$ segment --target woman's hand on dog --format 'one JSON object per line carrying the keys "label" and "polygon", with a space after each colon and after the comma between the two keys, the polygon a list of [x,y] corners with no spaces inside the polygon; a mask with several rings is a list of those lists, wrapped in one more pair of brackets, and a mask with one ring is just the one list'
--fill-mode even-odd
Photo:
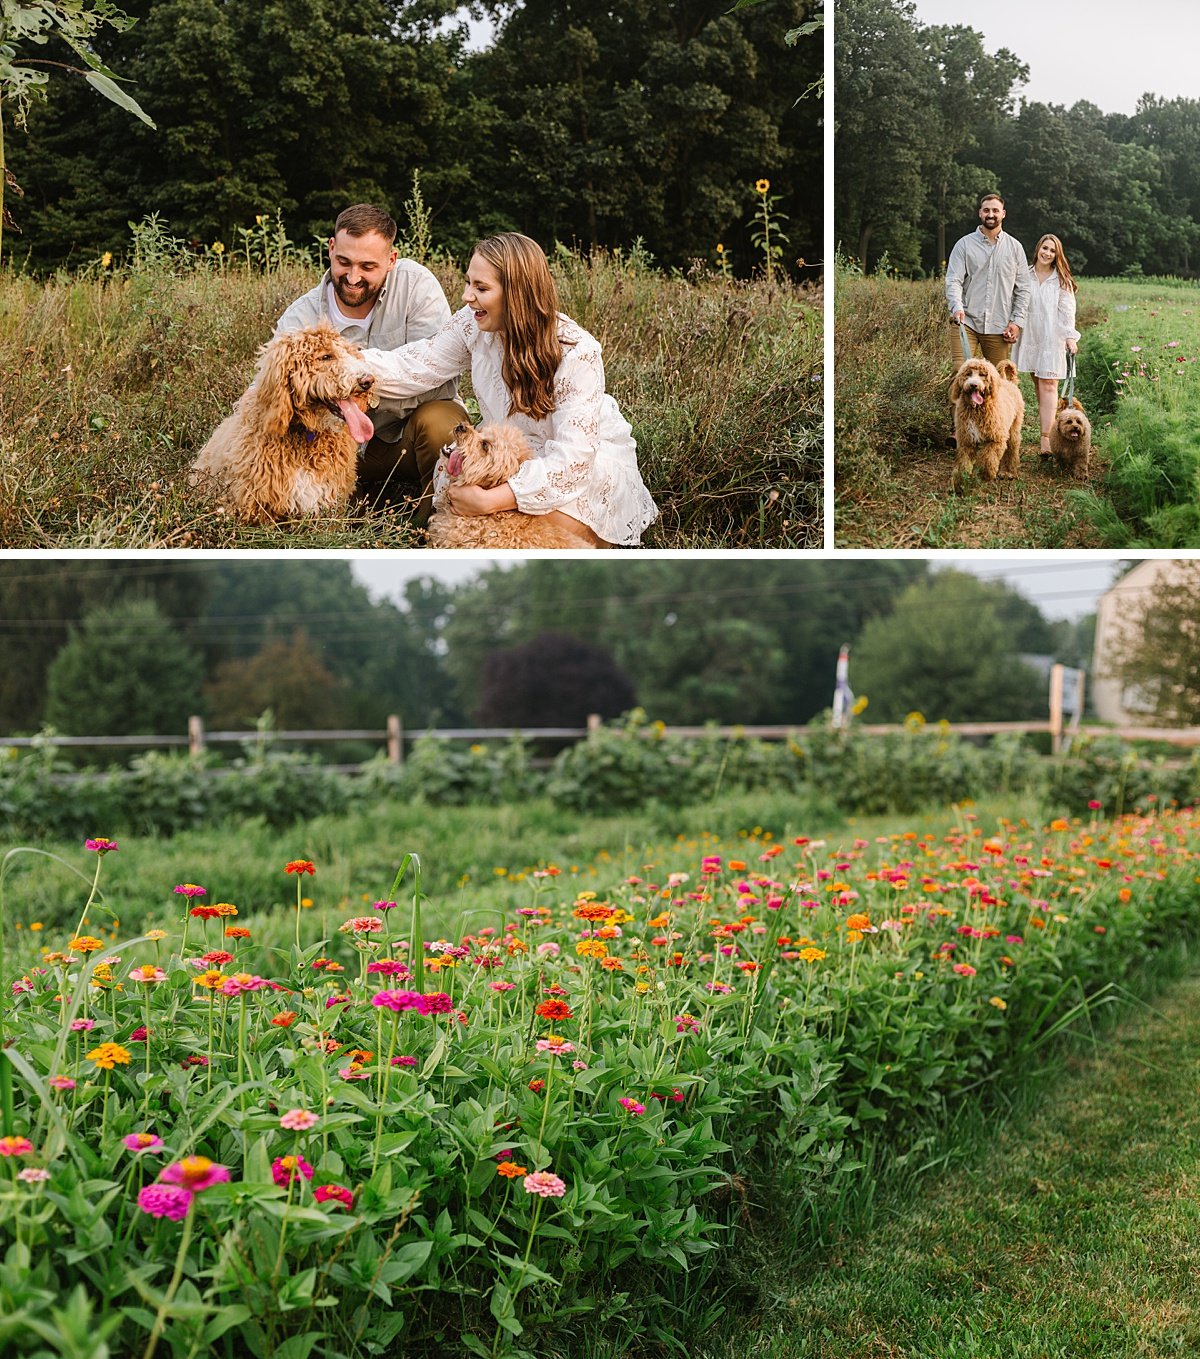
{"label": "woman's hand on dog", "polygon": [[450,486],[447,493],[451,510],[456,514],[467,517],[493,514],[516,508],[516,498],[506,483],[498,487],[487,489],[473,485]]}

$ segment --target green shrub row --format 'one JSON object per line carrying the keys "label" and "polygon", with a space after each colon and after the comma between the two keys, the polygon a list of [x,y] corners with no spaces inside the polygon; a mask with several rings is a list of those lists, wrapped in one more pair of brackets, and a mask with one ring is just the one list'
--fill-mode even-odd
{"label": "green shrub row", "polygon": [[50,745],[0,761],[0,830],[11,838],[84,836],[97,833],[169,835],[207,825],[256,819],[274,829],[390,799],[441,806],[502,805],[545,794],[561,807],[582,813],[624,812],[655,804],[670,807],[694,805],[734,791],[791,793],[824,810],[852,815],[901,814],[995,794],[1035,797],[1061,810],[1079,812],[1098,800],[1107,813],[1192,801],[1200,791],[1200,759],[1147,758],[1117,737],[1079,737],[1066,757],[1046,758],[1025,738],[1005,735],[979,747],[947,730],[914,725],[896,733],[877,735],[813,724],[778,742],[709,733],[696,739],[674,736],[636,714],[623,725],[603,728],[559,753],[548,769],[538,767],[528,744],[516,737],[504,744],[466,746],[422,737],[401,766],[373,758],[355,776],[338,773],[299,754],[266,750],[218,768],[211,757],[150,753],[137,757],[129,770],[74,772]]}

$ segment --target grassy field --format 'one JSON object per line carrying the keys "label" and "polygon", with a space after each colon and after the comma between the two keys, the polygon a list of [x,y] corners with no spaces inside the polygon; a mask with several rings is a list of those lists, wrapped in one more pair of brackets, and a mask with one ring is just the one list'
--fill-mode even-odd
{"label": "grassy field", "polygon": [[[283,833],[239,826],[157,840],[32,845],[0,856],[0,1346],[5,1354],[266,1356],[477,1355],[484,1359],[577,1359],[670,1353],[841,1356],[1134,1355],[1112,1295],[1135,1299],[1161,1345],[1191,1335],[1164,1262],[1188,1230],[1186,1195],[1163,1203],[1153,1250],[1129,1232],[1146,1217],[1134,1197],[1096,1187],[1105,1171],[1169,1187],[1189,1147],[1194,1074],[1179,1064],[1153,1118],[1122,1054],[1083,1078],[1097,1089],[1060,1138],[1023,1129],[1063,1034],[1103,1033],[1107,1017],[1181,967],[1200,926],[1194,896],[1200,822],[1195,813],[1042,819],[1035,807],[956,807],[918,818],[815,822],[788,802],[740,796],[634,818],[562,818],[546,802],[506,809],[503,825],[481,832],[478,810],[380,806],[371,818],[323,818]],[[999,1117],[1042,1154],[983,1176],[974,1197],[944,1176],[993,1136]],[[1046,1288],[1048,1267],[1078,1260],[1079,1286]],[[1176,1129],[1177,1152],[1151,1158],[1141,1140]],[[1071,1220],[1059,1255],[1045,1241],[1064,1212]],[[1122,1103],[1102,1100],[1100,1076],[1122,1082]]]}
{"label": "grassy field", "polygon": [[[195,455],[247,385],[256,353],[289,301],[312,286],[318,274],[293,262],[265,271],[157,251],[136,256],[128,268],[92,268],[47,280],[0,274],[0,546],[12,548],[419,547],[407,504],[354,502],[345,516],[265,529],[240,528],[186,487],[186,472]],[[662,514],[643,542],[658,548],[817,547],[822,533],[821,294],[785,283],[737,283],[706,275],[667,278],[633,258],[584,258],[564,252],[553,260],[563,307],[604,345],[607,384],[635,431],[642,475]],[[459,305],[462,271],[448,263],[434,266],[454,309]]]}
{"label": "grassy field", "polygon": [[1200,285],[1172,280],[1080,280],[1079,300],[1080,355],[1077,391],[1094,425],[1093,460],[1087,483],[1073,481],[1052,465],[1039,465],[1036,397],[1029,377],[1022,378],[1026,409],[1021,477],[1014,481],[974,485],[959,495],[949,491],[953,451],[944,445],[950,422],[946,394],[954,364],[940,281],[909,282],[842,272],[836,294],[835,535],[838,546],[921,548],[1164,548],[1200,546]]}

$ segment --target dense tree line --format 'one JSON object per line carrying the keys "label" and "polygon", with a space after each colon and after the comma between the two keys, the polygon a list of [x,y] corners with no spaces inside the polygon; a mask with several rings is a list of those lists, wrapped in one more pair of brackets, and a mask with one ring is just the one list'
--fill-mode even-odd
{"label": "dense tree line", "polygon": [[757,179],[770,179],[796,255],[819,255],[822,187],[819,101],[797,98],[820,75],[823,49],[818,35],[789,45],[784,37],[816,8],[811,0],[771,0],[731,14],[728,0],[625,0],[599,7],[582,0],[478,0],[469,8],[495,21],[495,38],[484,50],[469,50],[460,4],[442,0],[129,0],[123,7],[139,21],[130,31],[96,39],[158,128],[136,122],[80,81],[60,80],[29,118],[28,133],[6,138],[9,163],[26,196],[13,209],[23,236],[12,247],[34,267],[83,262],[127,247],[130,224],[156,211],[177,237],[231,248],[258,216],[280,211],[295,242],[326,238],[336,212],[353,201],[378,201],[398,216],[418,170],[439,246],[461,256],[480,233],[519,229],[544,243],[627,249],[638,236],[660,263],[686,268],[693,257],[712,260],[719,241],[745,272],[754,257],[749,235]]}
{"label": "dense tree line", "polygon": [[1043,232],[1061,236],[1074,270],[1098,275],[1134,273],[1194,276],[1200,269],[1200,100],[1143,95],[1135,115],[1107,114],[1086,100],[1068,107],[1017,99],[1029,70],[1012,51],[985,52],[982,35],[967,25],[925,26],[916,20],[911,0],[838,0],[835,47],[835,229],[842,250],[872,270],[885,258],[900,273],[935,272],[942,268],[954,239],[977,226],[976,205],[980,192],[997,188],[1007,200],[1006,228],[1029,249]]}
{"label": "dense tree line", "polygon": [[496,566],[455,587],[424,577],[408,582],[401,600],[374,600],[345,561],[65,562],[0,564],[0,638],[13,662],[0,677],[0,736],[34,733],[46,721],[71,734],[183,734],[188,714],[200,711],[215,729],[251,730],[268,711],[276,727],[382,727],[388,713],[398,713],[409,732],[435,726],[581,725],[590,711],[613,717],[637,704],[668,724],[803,724],[830,706],[839,646],[852,644],[852,687],[870,700],[870,716],[886,722],[918,709],[930,720],[1040,717],[1046,712],[1045,684],[1020,665],[1023,652],[1086,665],[1086,636],[1066,624],[1048,624],[1034,605],[1007,587],[916,561],[807,561],[765,557],[744,560],[532,561],[507,569]]}

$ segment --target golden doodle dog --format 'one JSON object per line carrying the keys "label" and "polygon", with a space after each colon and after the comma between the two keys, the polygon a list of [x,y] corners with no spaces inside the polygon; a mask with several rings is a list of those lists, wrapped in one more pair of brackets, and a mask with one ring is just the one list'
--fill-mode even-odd
{"label": "golden doodle dog", "polygon": [[189,481],[195,486],[210,480],[237,520],[248,525],[344,510],[355,484],[358,449],[375,431],[364,410],[375,379],[352,346],[331,326],[324,324],[277,335],[261,349],[254,379],[229,416],[218,426],[192,465]]}
{"label": "golden doodle dog", "polygon": [[954,484],[961,488],[974,468],[986,482],[1000,477],[1015,477],[1019,469],[1024,402],[1018,383],[1016,365],[1005,359],[997,366],[982,358],[973,358],[964,362],[953,379],[949,395],[953,404],[957,455],[954,470]]}
{"label": "golden doodle dog", "polygon": [[1091,449],[1091,424],[1078,400],[1059,398],[1056,418],[1049,435],[1051,455],[1057,460],[1060,466],[1079,479],[1087,478]]}
{"label": "golden doodle dog", "polygon": [[579,548],[593,546],[582,526],[579,534],[562,525],[555,516],[525,514],[515,510],[472,516],[458,515],[451,509],[447,492],[450,486],[472,485],[491,490],[507,481],[534,454],[521,431],[512,425],[480,426],[461,423],[454,428],[454,442],[435,475],[434,510],[427,527],[428,546],[436,548],[494,548],[498,549]]}

